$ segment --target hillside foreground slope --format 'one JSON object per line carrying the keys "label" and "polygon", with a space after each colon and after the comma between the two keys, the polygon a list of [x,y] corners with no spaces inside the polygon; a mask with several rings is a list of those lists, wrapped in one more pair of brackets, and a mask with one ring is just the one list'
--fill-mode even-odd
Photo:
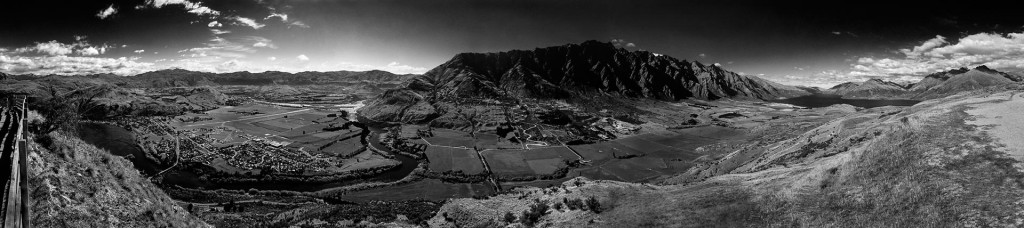
{"label": "hillside foreground slope", "polygon": [[32,226],[37,227],[211,227],[179,206],[160,189],[140,174],[127,159],[113,155],[109,152],[95,147],[73,136],[68,136],[61,133],[53,133],[44,136],[32,135],[32,139],[43,139],[30,141],[29,168],[30,173],[29,184],[31,191]]}
{"label": "hillside foreground slope", "polygon": [[[866,109],[829,122],[793,138],[774,142],[765,147],[745,147],[722,158],[693,168],[686,173],[664,180],[662,184],[629,183],[578,178],[547,188],[524,188],[486,199],[453,199],[441,208],[430,224],[439,227],[466,227],[521,226],[531,207],[544,209],[536,224],[543,227],[976,227],[1024,227],[1024,170],[1019,159],[1024,148],[1019,137],[1024,134],[1020,112],[1024,109],[1024,93],[1018,85],[1010,89],[987,89],[961,93],[944,98],[926,101],[911,107]],[[564,203],[592,197],[600,203],[599,210],[567,209]]]}

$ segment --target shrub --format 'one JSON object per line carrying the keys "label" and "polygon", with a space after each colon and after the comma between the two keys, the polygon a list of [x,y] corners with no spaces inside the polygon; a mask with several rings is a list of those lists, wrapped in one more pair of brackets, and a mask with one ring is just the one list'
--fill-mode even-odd
{"label": "shrub", "polygon": [[595,197],[590,197],[590,198],[586,200],[586,207],[591,211],[595,213],[600,213],[602,210],[600,203]]}
{"label": "shrub", "polygon": [[530,209],[523,211],[522,216],[519,217],[522,223],[528,226],[532,226],[536,224],[540,219],[542,217],[547,214],[547,209],[548,211],[549,207],[545,202],[536,201],[535,204],[531,205]]}
{"label": "shrub", "polygon": [[507,223],[514,223],[516,219],[516,216],[510,211],[511,212],[507,212],[504,216],[504,221]]}

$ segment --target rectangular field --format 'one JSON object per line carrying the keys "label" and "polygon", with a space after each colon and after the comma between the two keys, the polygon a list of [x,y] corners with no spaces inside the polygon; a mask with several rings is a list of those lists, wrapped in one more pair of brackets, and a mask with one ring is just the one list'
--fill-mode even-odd
{"label": "rectangular field", "polygon": [[357,202],[365,202],[373,200],[412,200],[416,199],[439,200],[445,200],[451,198],[466,198],[474,196],[480,196],[489,195],[494,193],[493,187],[485,183],[468,184],[460,183],[447,183],[434,179],[425,179],[420,181],[399,185],[348,193],[340,197],[343,200]]}
{"label": "rectangular field", "polygon": [[428,167],[431,170],[436,172],[455,171],[460,171],[466,174],[475,174],[482,173],[484,170],[483,165],[475,151],[468,149],[463,149],[435,146],[428,146],[425,152],[430,163]]}
{"label": "rectangular field", "polygon": [[579,157],[565,147],[550,147],[546,148],[525,150],[489,150],[482,153],[490,166],[492,172],[496,174],[513,176],[518,175],[546,175],[551,174],[560,168],[567,166],[566,161],[576,161]]}
{"label": "rectangular field", "polygon": [[491,150],[484,153],[483,154],[493,173],[501,175],[531,175],[535,173],[526,162],[522,153],[522,150]]}
{"label": "rectangular field", "polygon": [[475,143],[473,139],[467,136],[468,137],[460,137],[456,138],[450,137],[432,137],[424,139],[432,144],[437,145],[453,147],[458,147],[473,148]]}
{"label": "rectangular field", "polygon": [[452,161],[450,153],[445,147],[428,146],[425,151],[429,164],[428,168],[433,171],[440,172],[452,170]]}
{"label": "rectangular field", "polygon": [[550,159],[545,159],[527,160],[526,162],[530,169],[534,171],[535,174],[552,174],[560,168],[566,166],[563,159],[559,158],[548,158]]}
{"label": "rectangular field", "polygon": [[575,145],[569,146],[583,157],[583,159],[594,161],[606,160],[611,158],[613,150],[610,146],[604,144],[599,143],[595,144]]}
{"label": "rectangular field", "polygon": [[358,152],[362,151],[364,145],[360,142],[359,138],[351,138],[346,140],[338,141],[320,151],[322,153],[344,157],[348,157],[353,155]]}
{"label": "rectangular field", "polygon": [[578,156],[570,150],[562,146],[555,146],[557,147],[552,147],[532,149],[523,151],[525,161],[526,160],[533,160],[542,159],[559,158],[568,161],[575,161],[579,160],[579,156]]}

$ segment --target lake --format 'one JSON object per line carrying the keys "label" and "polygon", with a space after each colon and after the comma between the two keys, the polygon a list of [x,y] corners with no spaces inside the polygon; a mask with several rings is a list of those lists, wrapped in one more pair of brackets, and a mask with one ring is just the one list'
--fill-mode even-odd
{"label": "lake", "polygon": [[862,99],[847,99],[837,95],[814,94],[816,95],[811,95],[791,98],[771,101],[774,102],[789,104],[811,108],[825,107],[837,104],[847,104],[859,107],[867,108],[871,108],[885,106],[912,106],[922,101],[916,100],[884,100]]}

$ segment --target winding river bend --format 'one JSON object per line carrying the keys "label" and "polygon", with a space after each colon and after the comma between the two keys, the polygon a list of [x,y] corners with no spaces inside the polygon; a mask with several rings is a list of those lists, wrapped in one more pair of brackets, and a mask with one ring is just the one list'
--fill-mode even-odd
{"label": "winding river bend", "polygon": [[[409,175],[417,167],[418,161],[414,158],[391,151],[380,142],[377,136],[384,132],[385,124],[371,123],[364,119],[360,118],[360,122],[367,123],[364,127],[369,130],[367,136],[367,142],[371,147],[392,154],[401,164],[397,167],[373,176],[326,183],[262,183],[258,182],[222,184],[212,183],[201,180],[198,174],[191,170],[175,168],[163,175],[163,183],[189,188],[218,189],[229,189],[246,190],[252,188],[264,190],[316,191],[323,189],[350,185],[367,182],[391,182],[399,180]],[[152,176],[165,167],[146,157],[142,148],[136,143],[134,134],[126,129],[115,125],[102,123],[85,123],[79,130],[79,135],[83,140],[100,148],[108,150],[113,154],[128,158],[134,165],[138,169],[148,176]]]}

